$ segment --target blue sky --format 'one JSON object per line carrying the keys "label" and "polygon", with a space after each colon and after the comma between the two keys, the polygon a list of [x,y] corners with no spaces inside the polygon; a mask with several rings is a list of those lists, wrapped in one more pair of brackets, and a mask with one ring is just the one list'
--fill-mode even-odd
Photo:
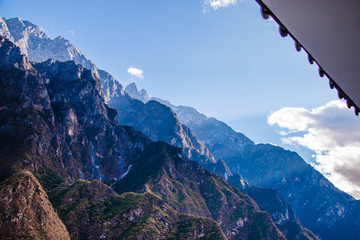
{"label": "blue sky", "polygon": [[[280,129],[278,125],[268,126],[267,119],[270,114],[284,107],[302,107],[309,109],[324,105],[332,100],[337,99],[337,93],[329,88],[327,79],[318,77],[317,66],[308,64],[306,54],[296,52],[292,39],[280,37],[277,24],[272,20],[262,20],[256,0],[228,1],[235,3],[225,7],[220,7],[216,10],[205,3],[224,0],[141,0],[73,1],[65,0],[56,2],[47,0],[0,0],[0,15],[6,18],[19,17],[24,20],[28,20],[44,29],[53,38],[60,35],[70,40],[82,52],[99,67],[109,72],[125,86],[134,80],[139,87],[147,90],[150,96],[162,98],[170,101],[174,104],[191,106],[208,116],[215,117],[226,122],[236,130],[244,133],[256,142],[269,142],[299,151],[306,160],[311,160],[311,152],[299,145],[285,145],[276,131]],[[142,69],[144,78],[137,78],[127,73],[130,67]]]}

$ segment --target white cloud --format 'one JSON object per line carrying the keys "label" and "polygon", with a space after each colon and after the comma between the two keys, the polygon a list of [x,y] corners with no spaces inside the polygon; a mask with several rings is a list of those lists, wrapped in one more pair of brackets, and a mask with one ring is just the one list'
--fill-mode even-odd
{"label": "white cloud", "polygon": [[208,8],[213,8],[211,9],[216,10],[220,8],[224,8],[229,6],[230,5],[235,5],[237,2],[237,0],[204,0],[204,13],[205,11],[206,13]]}
{"label": "white cloud", "polygon": [[276,125],[286,130],[281,132],[283,136],[282,141],[287,144],[301,145],[308,148],[314,152],[315,163],[313,166],[325,176],[336,186],[342,190],[347,192],[357,198],[360,198],[360,118],[355,116],[354,112],[346,108],[346,103],[338,101],[332,101],[323,106],[308,110],[304,108],[292,108],[286,107],[272,113],[268,118],[269,125]]}
{"label": "white cloud", "polygon": [[136,77],[137,78],[143,79],[144,78],[143,71],[143,70],[137,68],[131,67],[129,68],[128,68],[127,72],[132,76]]}
{"label": "white cloud", "polygon": [[73,37],[75,35],[75,31],[73,30],[68,30],[68,31]]}

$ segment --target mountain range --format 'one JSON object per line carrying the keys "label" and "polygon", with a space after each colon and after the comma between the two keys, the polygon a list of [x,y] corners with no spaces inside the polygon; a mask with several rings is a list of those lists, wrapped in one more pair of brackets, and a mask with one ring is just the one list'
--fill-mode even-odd
{"label": "mountain range", "polygon": [[360,236],[360,232],[353,230],[350,235],[348,231],[349,225],[349,219],[353,219],[352,225],[351,229],[358,229],[360,223],[358,219],[358,210],[354,210],[354,206],[358,206],[359,202],[349,195],[338,189],[322,175],[311,166],[304,161],[297,153],[285,150],[280,147],[269,144],[255,144],[243,134],[236,132],[223,122],[213,118],[209,118],[199,112],[193,108],[185,106],[174,106],[168,101],[157,98],[152,98],[170,107],[177,115],[180,121],[188,126],[200,140],[205,144],[216,159],[222,159],[233,174],[239,173],[251,186],[259,186],[276,190],[280,193],[283,199],[290,203],[296,215],[305,227],[310,229],[323,239],[355,239]]}
{"label": "mountain range", "polygon": [[[50,60],[42,63],[30,63],[15,45],[1,36],[0,43],[1,99],[1,128],[0,137],[7,147],[1,151],[1,163],[2,177],[6,178],[1,184],[3,205],[11,207],[13,214],[7,215],[7,207],[2,214],[6,218],[2,225],[4,238],[11,238],[16,236],[40,238],[46,238],[55,234],[44,220],[52,217],[55,226],[63,230],[61,238],[84,239],[114,238],[129,239],[170,239],[174,236],[183,235],[182,239],[193,239],[197,233],[211,240],[214,235],[218,239],[256,238],[261,235],[268,239],[286,239],[273,222],[269,214],[261,211],[253,200],[240,192],[220,178],[203,169],[200,164],[187,158],[181,149],[164,142],[153,142],[143,134],[130,127],[123,127],[119,125],[116,111],[108,107],[101,95],[100,81],[93,72],[72,61],[64,62],[54,62]],[[25,211],[20,203],[24,201],[33,209],[45,209],[37,212],[41,216],[20,215]],[[112,188],[99,182],[81,183],[81,179],[86,180],[98,179],[105,183],[111,184]],[[42,191],[40,196],[34,195],[34,191]],[[47,196],[55,209],[47,201]],[[68,231],[64,231],[64,223]],[[189,229],[194,229],[192,235]],[[47,228],[41,227],[46,224]]]}
{"label": "mountain range", "polygon": [[[32,189],[39,189],[44,193],[34,205],[48,211],[34,220],[24,217],[19,225],[10,224],[13,218],[2,224],[4,236],[52,236],[51,228],[34,229],[37,222],[41,226],[43,216],[49,213],[61,239],[116,239],[286,239],[318,239],[312,232],[322,239],[356,239],[360,234],[358,229],[359,203],[350,196],[335,188],[331,183],[296,154],[268,144],[256,144],[244,135],[233,130],[223,122],[213,118],[209,118],[190,107],[176,106],[167,101],[149,97],[145,90],[138,90],[134,82],[125,88],[106,71],[99,69],[68,41],[60,37],[51,40],[40,28],[29,22],[18,18],[6,20],[0,17],[0,34],[8,39],[1,38],[0,57],[1,82],[0,141],[5,148],[1,150],[1,186],[0,201],[7,206],[9,191],[25,180],[32,182]],[[14,202],[22,200],[21,193],[28,198],[34,197],[20,188],[20,194],[13,196]],[[5,208],[0,214],[7,213]]]}

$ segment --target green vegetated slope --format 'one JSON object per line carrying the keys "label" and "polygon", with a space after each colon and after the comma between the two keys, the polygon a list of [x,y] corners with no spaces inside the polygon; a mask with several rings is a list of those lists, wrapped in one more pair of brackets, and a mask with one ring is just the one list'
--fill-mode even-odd
{"label": "green vegetated slope", "polygon": [[275,225],[268,213],[261,212],[255,202],[249,197],[243,194],[238,190],[227,183],[221,178],[212,174],[199,165],[199,163],[189,160],[181,154],[181,150],[163,142],[157,142],[149,144],[124,178],[113,186],[113,189],[119,193],[130,192],[150,192],[160,197],[170,206],[178,212],[190,214],[198,216],[210,217],[219,223],[225,234],[228,239],[250,238],[259,239],[286,239]]}
{"label": "green vegetated slope", "polygon": [[225,239],[222,231],[218,224],[213,220],[209,218],[196,217],[184,214],[179,214],[170,207],[161,199],[157,196],[151,193],[144,193],[140,194],[131,192],[118,195],[106,185],[97,180],[89,181],[79,180],[73,184],[67,186],[52,195],[52,200],[61,217],[69,230],[72,239],[173,239],[194,239],[198,238],[207,239]]}

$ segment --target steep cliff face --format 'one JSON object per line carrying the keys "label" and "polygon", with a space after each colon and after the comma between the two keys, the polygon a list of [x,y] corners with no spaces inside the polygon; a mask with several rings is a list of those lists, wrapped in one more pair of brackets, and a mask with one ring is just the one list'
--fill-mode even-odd
{"label": "steep cliff face", "polygon": [[[78,178],[92,179],[97,178],[107,182],[122,179],[131,168],[132,162],[150,141],[147,137],[131,128],[118,126],[117,112],[106,105],[101,94],[99,81],[93,72],[73,62],[57,62],[49,61],[31,65],[14,44],[0,36],[0,70],[1,88],[0,137],[5,147],[1,149],[1,168],[3,178],[21,169],[25,168],[35,172],[51,194],[51,198],[74,239],[98,239],[107,236],[111,238],[122,237],[133,240],[135,231],[137,239],[168,239],[168,237],[182,236],[186,239],[191,239],[197,235],[209,239],[225,239],[220,227],[213,219],[180,215],[159,198],[150,194],[142,195],[127,194],[121,197],[101,182],[81,182],[68,186],[67,181],[71,182]],[[4,238],[31,237],[38,239],[70,239],[65,227],[52,208],[44,191],[29,171],[15,175],[1,184],[0,200],[2,204],[0,211],[2,216],[1,233]],[[114,227],[120,227],[123,231],[114,231]],[[164,227],[166,232],[158,231]],[[152,224],[147,221],[160,222]]]}
{"label": "steep cliff face", "polygon": [[142,89],[139,91],[136,84],[133,82],[126,86],[125,91],[132,97],[136,99],[140,100],[145,103],[149,101],[150,99],[146,90]]}
{"label": "steep cliff face", "polygon": [[249,195],[259,206],[260,210],[268,212],[278,228],[280,229],[287,239],[292,240],[300,239],[317,240],[317,236],[307,229],[302,226],[294,211],[292,207],[277,191],[273,189],[254,186],[251,187],[239,174],[235,173],[236,174],[230,176],[227,181],[232,185],[237,188],[243,193]]}
{"label": "steep cliff face", "polygon": [[120,122],[126,125],[130,125],[142,132],[155,141],[159,140],[168,142],[170,144],[183,148],[188,157],[194,160],[202,163],[211,162],[215,163],[215,159],[210,153],[208,149],[202,144],[187,126],[182,125],[174,113],[171,109],[155,101],[150,101],[145,104],[140,105],[139,108],[134,111],[129,111],[129,114],[120,117]]}
{"label": "steep cliff face", "polygon": [[209,217],[218,222],[228,239],[286,239],[272,221],[270,215],[264,212],[260,212],[255,202],[250,198],[242,193],[238,190],[227,183],[221,178],[212,174],[206,170],[197,162],[191,161],[184,156],[179,148],[174,147],[163,142],[158,142],[149,144],[141,155],[134,163],[128,174],[120,181],[113,186],[113,189],[119,193],[130,192],[151,192],[159,196],[170,206],[178,212],[204,217]]}
{"label": "steep cliff face", "polygon": [[217,174],[225,178],[231,174],[229,170],[225,165],[223,168],[215,168],[217,162],[208,149],[186,125],[181,124],[175,113],[168,107],[156,101],[149,101],[145,103],[137,99],[131,98],[121,85],[113,78],[105,77],[107,73],[99,71],[100,75],[106,80],[102,81],[102,89],[104,94],[104,98],[107,99],[107,103],[118,111],[120,124],[131,126],[147,135],[152,141],[165,141],[172,145],[182,148],[187,157],[202,164],[206,168],[210,170],[215,169],[217,170]]}
{"label": "steep cliff face", "polygon": [[256,201],[260,209],[269,213],[275,223],[285,236],[289,240],[305,239],[312,240],[318,240],[317,236],[316,236],[309,230],[303,227],[300,223],[296,216],[294,211],[289,203],[275,190],[266,188],[258,187],[251,187],[247,189],[246,193],[252,198]]}
{"label": "steep cliff face", "polygon": [[236,159],[239,154],[240,156],[246,145],[254,145],[254,142],[252,141],[243,134],[235,131],[230,127],[223,122],[218,120],[214,118],[209,118],[203,114],[199,113],[195,108],[184,106],[177,106],[173,105],[168,101],[157,98],[152,98],[152,99],[160,102],[171,108],[175,112],[181,123],[189,127],[199,139],[201,141],[205,144],[216,159],[222,159],[227,162],[232,159]]}
{"label": "steep cliff face", "polygon": [[110,181],[121,178],[134,157],[150,140],[140,133],[129,127],[121,127],[118,123],[116,111],[108,107],[102,97],[100,82],[93,72],[74,62],[56,62],[50,61],[31,65],[14,44],[1,37],[0,42],[0,98],[1,102],[0,111],[0,138],[5,147],[0,150],[2,178],[23,168],[36,172],[44,168],[51,169],[71,181],[76,178],[90,179],[95,178]]}
{"label": "steep cliff face", "polygon": [[47,195],[30,171],[22,171],[0,183],[0,239],[49,239],[70,240],[69,234],[65,226],[56,213],[48,199]]}
{"label": "steep cliff face", "polygon": [[351,235],[347,233],[343,224],[343,219],[358,218],[357,211],[350,207],[355,201],[352,197],[338,189],[323,176],[309,165],[300,157],[296,153],[288,151],[276,146],[265,144],[259,144],[254,146],[247,146],[244,151],[242,158],[239,158],[236,165],[228,165],[232,170],[239,173],[252,185],[256,185],[276,189],[283,197],[287,201],[291,204],[297,216],[305,227],[311,230],[322,239],[338,239],[332,232],[342,233],[342,239],[353,239],[353,236],[360,236],[357,226],[358,220],[351,223],[353,229]]}

